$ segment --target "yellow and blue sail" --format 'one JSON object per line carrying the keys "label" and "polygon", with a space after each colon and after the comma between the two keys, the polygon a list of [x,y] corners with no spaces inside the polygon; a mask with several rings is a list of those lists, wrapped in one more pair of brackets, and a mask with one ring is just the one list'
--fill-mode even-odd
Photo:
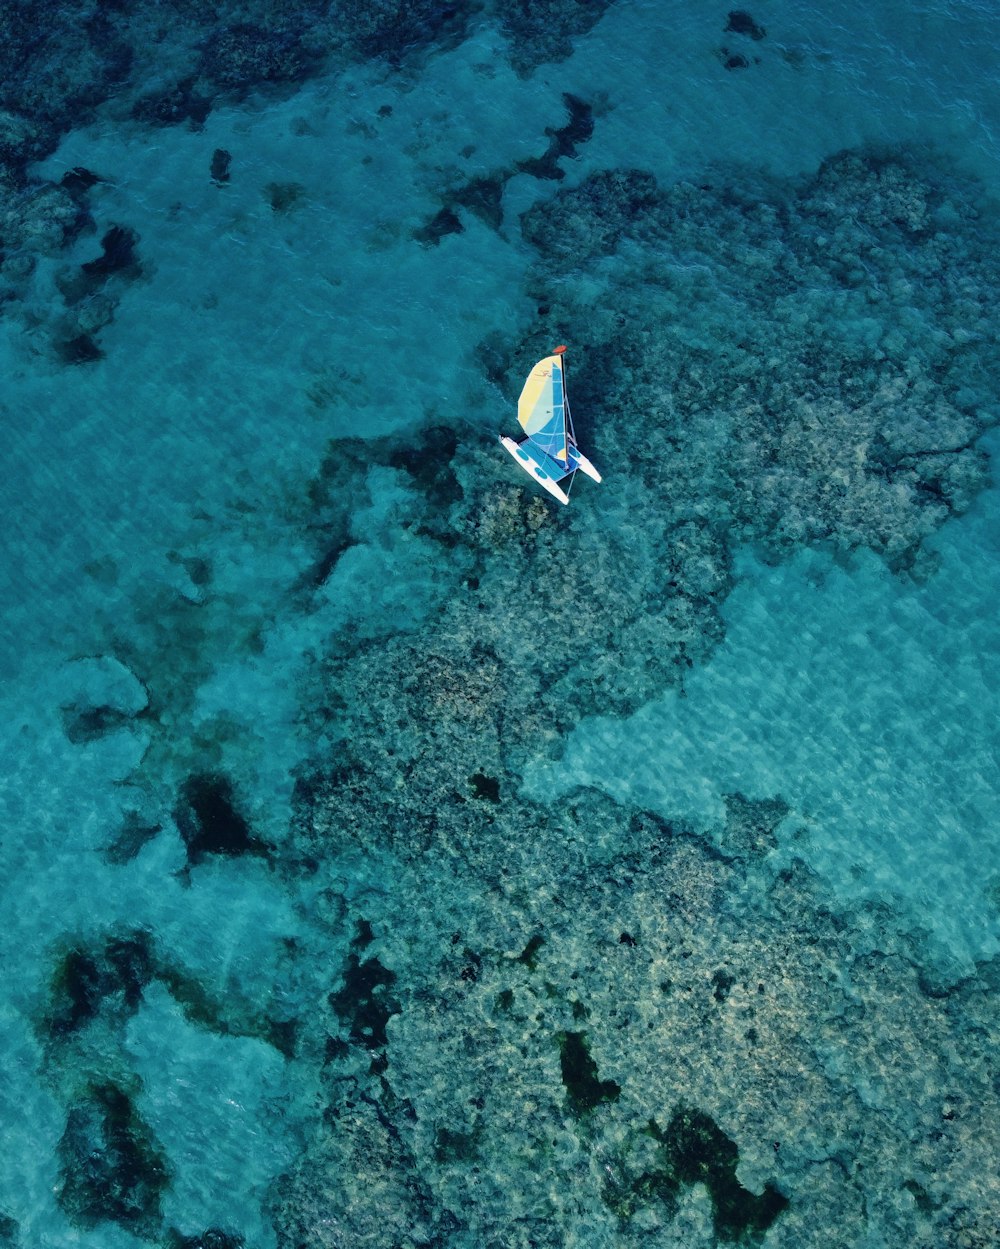
{"label": "yellow and blue sail", "polygon": [[[554,354],[539,361],[530,372],[518,400],[518,421],[528,437],[533,458],[555,479],[572,472],[576,465],[572,463],[562,355]],[[527,451],[529,447],[522,443],[522,450]]]}

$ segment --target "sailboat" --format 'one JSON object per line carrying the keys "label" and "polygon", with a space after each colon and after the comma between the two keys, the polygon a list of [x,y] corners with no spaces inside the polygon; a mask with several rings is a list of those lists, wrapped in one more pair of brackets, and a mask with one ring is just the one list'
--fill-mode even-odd
{"label": "sailboat", "polygon": [[567,504],[574,474],[579,470],[598,483],[602,477],[577,446],[566,389],[565,346],[557,346],[550,355],[535,364],[526,380],[518,401],[518,420],[526,436],[518,441],[502,435],[500,441],[522,468],[563,504]]}

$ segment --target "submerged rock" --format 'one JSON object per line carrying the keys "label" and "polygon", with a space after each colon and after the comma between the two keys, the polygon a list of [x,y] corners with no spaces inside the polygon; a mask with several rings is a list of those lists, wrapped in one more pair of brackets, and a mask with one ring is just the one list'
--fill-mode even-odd
{"label": "submerged rock", "polygon": [[268,857],[270,847],[254,836],[249,824],[237,807],[232,784],[226,777],[215,774],[201,774],[190,777],[183,786],[180,801],[175,810],[175,818],[188,852],[188,863],[195,866],[208,854],[232,857],[243,855]]}
{"label": "submerged rock", "polygon": [[62,1178],[56,1197],[72,1222],[90,1228],[104,1221],[112,1221],[144,1238],[153,1235],[159,1222],[161,1197],[169,1182],[165,1159],[158,1144],[126,1092],[113,1084],[93,1086],[69,1111],[66,1128],[57,1146]]}
{"label": "submerged rock", "polygon": [[764,39],[766,35],[765,29],[757,24],[748,12],[741,10],[729,11],[724,32],[745,35],[756,41]]}
{"label": "submerged rock", "polygon": [[86,213],[68,189],[51,183],[34,184],[15,191],[7,189],[0,182],[0,242],[7,251],[24,250],[30,254],[43,255],[55,254],[82,229],[87,219]]}
{"label": "submerged rock", "polygon": [[91,278],[105,278],[112,274],[123,274],[129,276],[137,276],[142,270],[135,250],[140,236],[129,227],[113,226],[103,235],[101,242],[102,252],[100,256],[81,265],[82,271]]}
{"label": "submerged rock", "polygon": [[104,852],[105,859],[110,863],[119,866],[134,859],[141,851],[162,829],[162,825],[143,813],[130,809],[124,811],[120,828],[113,840],[109,842]]}
{"label": "submerged rock", "polygon": [[230,178],[231,153],[224,149],[219,148],[213,152],[210,168],[210,175],[213,182],[220,185],[227,183]]}
{"label": "submerged rock", "polygon": [[227,1232],[217,1228],[209,1228],[205,1232],[191,1236],[185,1236],[173,1231],[169,1234],[166,1242],[165,1249],[243,1249],[245,1242],[243,1236]]}
{"label": "submerged rock", "polygon": [[465,228],[456,213],[450,207],[444,207],[424,226],[414,231],[413,237],[419,242],[427,246],[437,246],[443,238],[450,234],[462,233]]}

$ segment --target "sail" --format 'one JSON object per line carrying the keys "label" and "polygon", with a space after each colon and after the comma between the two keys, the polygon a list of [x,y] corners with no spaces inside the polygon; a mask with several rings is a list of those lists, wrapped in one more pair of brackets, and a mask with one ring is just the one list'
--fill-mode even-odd
{"label": "sail", "polygon": [[532,442],[561,465],[569,470],[569,449],[567,431],[567,412],[565,400],[563,363],[561,354],[553,354],[539,361],[532,369],[525,383],[518,401],[518,421]]}

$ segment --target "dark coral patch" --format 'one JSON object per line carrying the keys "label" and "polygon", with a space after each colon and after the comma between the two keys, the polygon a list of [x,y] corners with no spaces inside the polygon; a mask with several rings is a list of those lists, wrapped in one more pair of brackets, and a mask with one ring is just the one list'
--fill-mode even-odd
{"label": "dark coral patch", "polygon": [[102,255],[81,265],[82,271],[90,277],[103,279],[115,273],[133,277],[142,272],[136,251],[136,246],[139,240],[137,232],[128,227],[112,226],[101,239]]}
{"label": "dark coral patch", "polygon": [[133,106],[132,115],[135,119],[151,125],[168,126],[188,121],[200,126],[206,119],[211,109],[211,99],[197,90],[195,77],[190,76],[161,92],[141,97]]}
{"label": "dark coral patch", "polygon": [[517,170],[541,179],[558,180],[564,178],[564,170],[558,165],[559,159],[575,157],[578,145],[590,139],[594,126],[592,109],[586,102],[566,92],[562,97],[569,113],[569,119],[565,125],[557,129],[547,128],[546,133],[550,138],[549,146],[541,157],[528,159],[518,162]]}
{"label": "dark coral patch", "polygon": [[148,934],[141,930],[122,936],[114,936],[92,949],[77,947],[67,953],[57,968],[53,983],[54,1004],[48,1024],[51,1033],[64,1035],[77,1031],[94,1017],[107,999],[115,999],[129,1014],[135,1011],[154,972],[152,948]]}
{"label": "dark coral patch", "polygon": [[73,950],[65,958],[56,976],[56,993],[64,999],[49,1025],[54,1033],[68,1033],[76,1030],[91,1019],[97,1012],[102,995],[102,977],[93,958],[81,950]]}
{"label": "dark coral patch", "polygon": [[583,1032],[564,1032],[557,1036],[560,1054],[561,1075],[571,1109],[578,1115],[591,1110],[601,1104],[617,1100],[622,1088],[613,1080],[600,1080],[596,1064],[590,1054],[587,1042],[587,1034]]}
{"label": "dark coral patch", "polygon": [[347,538],[336,542],[325,551],[303,580],[307,584],[313,588],[318,588],[325,584],[335,569],[342,555],[351,547],[352,543]]}
{"label": "dark coral patch", "polygon": [[496,803],[500,802],[500,786],[498,778],[492,777],[478,772],[469,777],[475,798]]}
{"label": "dark coral patch", "polygon": [[462,497],[462,490],[453,470],[452,463],[458,449],[458,435],[446,426],[433,426],[423,431],[409,443],[388,452],[384,461],[391,467],[405,470],[436,511],[442,511]]}
{"label": "dark coral patch", "polygon": [[226,184],[230,179],[231,153],[225,149],[218,148],[214,150],[210,165],[210,176],[212,181],[218,185]]}
{"label": "dark coral patch", "polygon": [[104,292],[105,286],[112,277],[133,280],[141,274],[142,267],[137,254],[138,234],[131,228],[116,225],[107,230],[101,240],[101,254],[73,270],[64,270],[55,277],[67,307],[74,309],[76,325],[82,332],[57,341],[55,347],[59,357],[65,364],[83,364],[101,359],[104,354],[93,334],[113,318],[114,300]]}
{"label": "dark coral patch", "polygon": [[567,122],[560,128],[547,127],[545,133],[549,140],[548,146],[541,156],[522,159],[512,166],[470,179],[449,193],[440,212],[426,225],[414,233],[414,237],[426,245],[435,245],[447,233],[460,231],[464,227],[454,209],[465,208],[493,229],[500,230],[503,218],[502,200],[504,189],[510,178],[521,172],[543,180],[561,180],[565,173],[559,162],[564,158],[574,158],[578,145],[590,139],[594,127],[592,107],[578,97],[565,93],[562,98],[569,114]]}
{"label": "dark coral patch", "polygon": [[[405,471],[423,498],[419,518],[412,519],[416,532],[430,535],[446,546],[456,546],[458,538],[448,513],[450,506],[463,497],[463,490],[455,471],[455,462],[460,443],[458,434],[452,427],[437,425],[412,434],[404,440],[389,438],[373,440],[340,439],[330,443],[330,451],[309,491],[311,507],[317,515],[310,528],[322,534],[323,547],[317,552],[317,563],[302,577],[301,588],[306,589],[321,585],[330,575],[341,556],[354,542],[351,526],[351,503],[359,483],[375,464]],[[340,784],[355,779],[353,769],[341,769],[337,779]]]}
{"label": "dark coral patch", "polygon": [[718,969],[712,974],[713,996],[717,1002],[725,1002],[731,989],[736,982],[735,977],[725,969]]}
{"label": "dark coral patch", "polygon": [[766,35],[766,30],[755,22],[749,13],[741,10],[729,11],[726,27],[724,29],[725,33],[734,33],[744,35],[756,41],[762,40]]}
{"label": "dark coral patch", "polygon": [[81,334],[66,340],[58,340],[55,345],[56,354],[61,362],[68,365],[78,365],[96,362],[104,357],[104,352],[95,341],[91,335]]}
{"label": "dark coral patch", "polygon": [[414,231],[413,237],[424,246],[437,246],[443,238],[450,234],[463,232],[465,228],[457,215],[452,208],[446,206],[439,211],[427,224]]}
{"label": "dark coral patch", "polygon": [[137,1111],[128,1093],[111,1083],[93,1086],[69,1111],[66,1127],[57,1147],[62,1179],[56,1197],[72,1221],[87,1228],[108,1219],[140,1235],[150,1235],[159,1219],[161,1195],[168,1185],[167,1163],[152,1132]]}
{"label": "dark coral patch", "polygon": [[227,778],[218,774],[201,774],[190,777],[182,789],[181,798],[175,810],[175,820],[187,848],[189,864],[197,864],[208,854],[235,857],[245,855],[268,857],[270,847],[253,835],[249,824],[237,807],[232,785]]}
{"label": "dark coral patch", "polygon": [[61,709],[63,728],[68,740],[74,744],[85,744],[101,738],[110,732],[127,724],[132,717],[132,713],[113,706],[99,705],[90,707],[67,706]]}
{"label": "dark coral patch", "polygon": [[166,1243],[166,1249],[243,1249],[245,1242],[243,1237],[234,1233],[230,1233],[217,1228],[209,1228],[205,1232],[192,1236],[184,1236],[174,1231],[169,1234]]}
{"label": "dark coral patch", "polygon": [[499,230],[502,224],[502,197],[507,178],[506,174],[481,175],[471,179],[452,193],[451,199],[453,204],[465,208],[493,229]]}
{"label": "dark coral patch", "polygon": [[349,1027],[349,1035],[352,1042],[370,1049],[383,1048],[387,1043],[386,1027],[390,1016],[399,1013],[399,1005],[388,992],[396,980],[395,973],[384,967],[376,957],[361,961],[351,953],[345,970],[343,987],[328,999],[338,1015]]}
{"label": "dark coral patch", "polygon": [[476,1130],[465,1132],[444,1127],[437,1130],[434,1138],[433,1155],[436,1161],[445,1165],[461,1163],[466,1165],[473,1162],[479,1157],[478,1140],[480,1133]]}
{"label": "dark coral patch", "polygon": [[172,965],[162,962],[157,966],[156,975],[180,1007],[188,1021],[222,1036],[240,1036],[255,1037],[271,1045],[286,1057],[294,1057],[298,1027],[295,1020],[281,1019],[260,1014],[231,992],[215,996],[197,979]]}
{"label": "dark coral patch", "polygon": [[72,194],[77,195],[83,194],[93,186],[101,181],[101,177],[82,166],[76,166],[65,172],[60,181],[60,185]]}
{"label": "dark coral patch", "polygon": [[56,1041],[66,1041],[100,1015],[120,1027],[140,1007],[147,986],[155,979],[167,989],[191,1023],[224,1036],[253,1036],[265,1041],[287,1057],[294,1057],[299,1027],[296,1019],[260,1014],[231,991],[216,997],[198,980],[160,957],[149,934],[143,929],[114,934],[91,943],[77,943],[59,959],[53,975],[51,1003],[41,1025]]}
{"label": "dark coral patch", "polygon": [[755,1195],[741,1185],[736,1176],[739,1154],[736,1144],[722,1132],[710,1117],[696,1110],[680,1109],[674,1115],[664,1132],[660,1132],[654,1122],[650,1124],[651,1134],[662,1143],[665,1168],[663,1179],[667,1190],[704,1182],[712,1199],[715,1233],[722,1240],[747,1244],[758,1244],[768,1229],[788,1203],[788,1199],[770,1184],[760,1196]]}
{"label": "dark coral patch", "polygon": [[387,1043],[386,1030],[389,1018],[401,1010],[390,991],[396,980],[395,973],[384,967],[376,957],[361,961],[355,951],[364,949],[372,939],[371,925],[365,920],[361,920],[343,976],[344,982],[342,988],[329,996],[329,1002],[340,1019],[348,1026],[350,1041],[369,1049],[383,1049]]}
{"label": "dark coral patch", "polygon": [[545,944],[544,937],[537,933],[531,937],[522,951],[517,957],[517,961],[522,963],[527,966],[530,970],[534,971],[537,965],[537,956],[540,949]]}
{"label": "dark coral patch", "polygon": [[263,190],[273,212],[278,213],[286,213],[292,210],[299,202],[305,193],[305,187],[301,184],[294,182],[273,182],[267,184]]}
{"label": "dark coral patch", "polygon": [[942,1204],[933,1200],[928,1193],[925,1187],[915,1180],[907,1179],[902,1185],[903,1189],[911,1193],[918,1210],[924,1215],[928,1217]]}
{"label": "dark coral patch", "polygon": [[655,1166],[647,1166],[639,1173],[625,1179],[610,1173],[603,1192],[604,1201],[626,1224],[641,1207],[657,1201],[671,1218],[677,1213],[681,1191],[699,1183],[705,1185],[712,1203],[714,1231],[717,1242],[758,1246],[772,1223],[788,1205],[788,1199],[770,1184],[759,1197],[742,1186],[736,1177],[739,1156],[736,1144],[722,1132],[710,1117],[694,1109],[682,1108],[675,1113],[664,1131],[653,1119],[641,1133],[657,1143]]}

